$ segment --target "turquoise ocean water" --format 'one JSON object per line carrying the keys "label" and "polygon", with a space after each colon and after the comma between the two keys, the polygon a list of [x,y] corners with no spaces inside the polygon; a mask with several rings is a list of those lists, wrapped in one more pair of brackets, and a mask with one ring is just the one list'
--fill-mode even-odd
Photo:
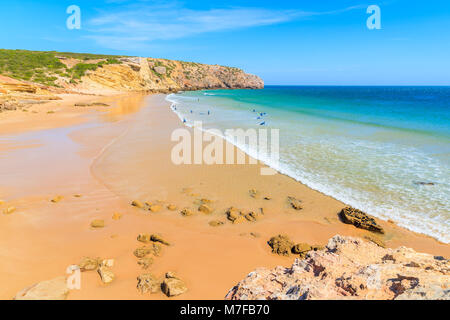
{"label": "turquoise ocean water", "polygon": [[[315,189],[380,218],[392,219],[400,225],[415,231],[433,236],[446,243],[450,243],[450,87],[267,87],[262,90],[217,90],[188,92],[169,95],[168,100],[172,102],[174,111],[189,125],[196,120],[202,120],[204,129],[216,128],[222,130],[236,128],[275,128],[280,130],[280,160],[278,165],[265,161],[270,166]],[[245,146],[239,146],[253,155],[257,155]],[[418,182],[431,182],[435,185],[423,185]]]}

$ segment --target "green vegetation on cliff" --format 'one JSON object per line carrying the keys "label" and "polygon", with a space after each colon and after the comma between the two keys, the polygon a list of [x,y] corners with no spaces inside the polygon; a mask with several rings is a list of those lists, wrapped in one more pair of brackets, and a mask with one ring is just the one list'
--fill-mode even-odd
{"label": "green vegetation on cliff", "polygon": [[[73,82],[81,78],[89,70],[94,70],[106,64],[120,64],[119,56],[93,54],[79,53],[71,53],[51,51],[45,52],[21,50],[14,50],[0,49],[0,74],[20,80],[30,81],[50,86],[57,86],[54,81],[59,78],[63,78],[69,81]],[[95,63],[89,63],[81,62],[70,68],[60,61],[65,59],[76,59],[84,61],[95,60],[102,60]]]}

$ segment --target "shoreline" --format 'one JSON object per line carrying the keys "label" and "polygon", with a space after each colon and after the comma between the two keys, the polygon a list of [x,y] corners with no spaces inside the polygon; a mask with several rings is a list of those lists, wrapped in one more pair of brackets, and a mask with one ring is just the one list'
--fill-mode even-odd
{"label": "shoreline", "polygon": [[[327,193],[326,191],[322,191],[320,187],[315,187],[313,183],[304,182],[299,178],[294,177],[294,174],[289,174],[289,169],[285,169],[278,167],[274,166],[270,163],[265,161],[264,159],[260,159],[254,152],[248,152],[241,146],[228,139],[222,135],[218,135],[214,133],[212,135],[219,137],[228,143],[233,145],[244,153],[249,157],[253,158],[260,163],[274,170],[278,173],[290,178],[299,183],[311,189],[320,193],[325,196],[330,197],[348,206],[364,211],[367,211],[363,208],[361,208],[357,205],[352,205],[348,204],[345,200],[339,199],[339,197],[335,195]],[[431,234],[426,233],[421,230],[415,230],[414,228],[397,221],[393,218],[380,217],[377,213],[370,213],[370,215],[385,222],[392,221],[397,225],[407,230],[424,236],[429,237],[443,244],[450,244],[449,242],[442,241],[438,237]],[[170,99],[171,95],[177,93],[171,93],[166,96],[166,100],[171,103],[171,111],[175,113],[179,119],[182,124],[186,127],[192,129],[193,125],[187,123],[183,123],[183,118],[180,113],[174,110],[173,107],[177,105],[176,101]],[[208,132],[208,129],[201,128],[200,130],[203,132]],[[203,91],[210,91],[208,90],[200,90]]]}
{"label": "shoreline", "polygon": [[[5,163],[8,168],[19,168],[11,163],[22,158],[25,180],[20,179],[10,186],[15,194],[30,190],[27,195],[10,200],[5,184],[0,186],[0,198],[5,198],[19,210],[11,215],[0,215],[3,221],[0,236],[1,247],[0,258],[6,262],[0,269],[1,280],[4,284],[0,294],[0,299],[8,299],[20,290],[34,283],[62,275],[68,265],[76,263],[84,256],[98,256],[115,259],[114,272],[118,278],[110,285],[106,286],[101,283],[96,272],[82,273],[83,286],[81,291],[72,290],[68,299],[164,299],[163,294],[141,295],[136,291],[136,276],[147,271],[140,269],[132,252],[141,245],[135,239],[140,232],[158,232],[174,244],[164,249],[162,256],[156,258],[150,272],[160,275],[168,271],[173,271],[186,281],[189,290],[180,299],[223,299],[230,288],[256,267],[272,267],[291,264],[294,257],[281,257],[272,254],[266,242],[269,237],[281,233],[288,233],[295,241],[322,244],[336,234],[363,237],[371,233],[337,221],[337,213],[345,205],[280,173],[267,179],[258,175],[260,165],[175,167],[168,156],[172,146],[169,138],[173,128],[180,128],[180,122],[163,95],[148,96],[105,97],[113,100],[128,99],[119,113],[107,119],[116,107],[82,110],[81,122],[90,126],[75,127],[73,122],[64,122],[67,132],[61,133],[69,140],[53,141],[39,135],[33,138],[39,146],[32,148],[21,148],[13,153],[10,147],[0,148],[0,152],[10,155]],[[380,220],[387,232],[383,239],[388,247],[409,246],[418,251],[448,256],[450,247],[426,235],[421,235]],[[264,207],[266,213],[261,221],[236,225],[226,222],[224,210],[231,206],[249,210]],[[178,210],[173,212],[166,210],[153,214],[131,207],[130,202],[135,199],[177,204]],[[185,206],[195,207],[194,203],[200,196],[212,199],[213,214],[182,217],[178,212]],[[50,156],[27,161],[27,156],[54,143],[55,147],[67,143],[67,150],[51,153]],[[297,213],[285,205],[285,196],[295,194],[303,200],[305,208]],[[254,200],[247,195],[251,187],[271,195],[273,201]],[[89,228],[89,222],[100,218],[105,220],[107,227],[96,230]],[[60,203],[54,204],[48,201],[58,193],[65,197]],[[215,228],[208,225],[210,220],[223,220],[225,225]],[[117,211],[123,217],[116,222],[110,218]],[[182,193],[182,188],[191,188],[193,195]],[[54,117],[52,125],[63,125],[62,121]],[[63,168],[56,173],[54,167],[59,162]],[[16,229],[21,229],[26,238],[16,233]],[[78,118],[79,114],[71,114],[67,119]],[[41,173],[37,174],[34,166],[39,166]],[[83,194],[81,198],[72,197],[77,193]],[[34,179],[43,183],[31,184]],[[32,135],[42,131],[39,127]]]}

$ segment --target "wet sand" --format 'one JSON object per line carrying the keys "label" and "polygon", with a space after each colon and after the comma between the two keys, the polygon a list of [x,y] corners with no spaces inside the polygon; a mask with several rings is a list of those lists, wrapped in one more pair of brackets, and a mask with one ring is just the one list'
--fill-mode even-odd
{"label": "wet sand", "polygon": [[[328,239],[337,234],[363,237],[372,233],[339,222],[337,214],[345,204],[308,188],[285,175],[260,176],[260,165],[173,165],[170,156],[174,143],[169,140],[173,130],[184,126],[170,109],[164,95],[116,97],[117,106],[106,110],[98,108],[79,110],[72,114],[64,108],[45,124],[45,129],[31,126],[19,126],[20,120],[0,131],[0,199],[7,201],[0,207],[0,211],[9,206],[17,206],[17,211],[10,215],[0,214],[0,299],[11,299],[20,290],[34,283],[64,275],[67,267],[78,262],[84,256],[116,259],[112,269],[116,276],[113,283],[104,286],[96,272],[82,272],[81,290],[71,290],[68,299],[167,299],[162,293],[141,295],[136,289],[136,277],[143,273],[151,273],[158,277],[169,271],[173,271],[186,282],[189,291],[177,298],[184,299],[222,299],[231,287],[257,267],[273,267],[277,265],[289,266],[296,257],[281,257],[272,254],[266,242],[270,237],[281,233],[289,235],[293,241],[324,245]],[[450,246],[423,235],[414,233],[387,222],[379,221],[387,233],[381,237],[388,247],[408,246],[420,251],[449,257]],[[135,237],[142,232],[162,234],[173,245],[164,248],[162,256],[154,258],[154,263],[146,272],[137,265],[133,251],[142,245]],[[265,214],[260,221],[234,225],[226,221],[225,210],[231,206],[256,211],[263,207]],[[179,210],[152,213],[129,206],[132,200],[171,203],[178,206]],[[214,212],[209,215],[199,214],[184,218],[179,212],[184,207],[197,208],[196,202],[201,198],[211,199]],[[299,211],[290,208],[286,201],[286,196],[294,196],[302,200],[304,209]],[[105,228],[95,230],[89,227],[92,219],[105,219]],[[247,192],[254,188],[264,196],[270,196],[273,200],[253,199]],[[222,220],[226,225],[213,228],[207,223],[212,220]],[[63,200],[55,204],[49,201],[57,195],[63,195]],[[122,220],[112,220],[113,213],[122,213]],[[181,192],[185,188],[190,188],[189,192]]]}

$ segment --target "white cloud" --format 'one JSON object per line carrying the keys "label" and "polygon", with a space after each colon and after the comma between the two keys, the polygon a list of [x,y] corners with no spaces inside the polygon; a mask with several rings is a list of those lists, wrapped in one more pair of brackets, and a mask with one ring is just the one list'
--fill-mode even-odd
{"label": "white cloud", "polygon": [[[199,34],[279,24],[302,18],[326,14],[335,14],[345,11],[352,10],[359,7],[352,7],[341,10],[326,12],[308,12],[297,10],[271,10],[260,8],[235,8],[200,10],[194,10],[183,7],[175,3],[157,3],[149,4],[143,0],[139,3],[134,5],[121,5],[113,12],[102,12],[88,22],[88,30],[92,33],[88,37],[96,40],[99,45],[115,49],[137,48],[141,45],[146,47],[151,42],[157,40],[168,40],[194,36]],[[120,0],[108,0],[117,4],[126,1]]]}

